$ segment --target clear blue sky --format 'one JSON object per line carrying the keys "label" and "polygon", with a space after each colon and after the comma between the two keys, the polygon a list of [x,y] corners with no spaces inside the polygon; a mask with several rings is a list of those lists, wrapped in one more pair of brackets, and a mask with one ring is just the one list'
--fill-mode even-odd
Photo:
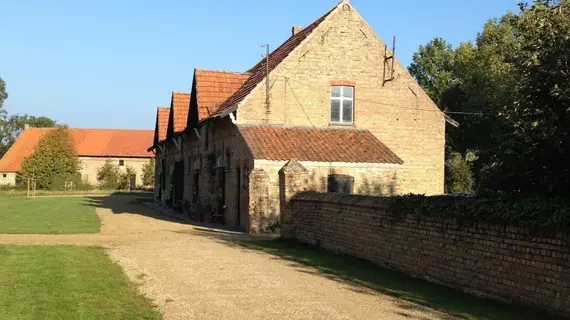
{"label": "clear blue sky", "polygon": [[[196,1],[180,0],[132,1],[120,0],[65,1],[57,0],[17,1],[1,0],[0,5],[0,75],[7,83],[9,97],[4,106],[10,113],[43,115],[74,127],[113,128],[154,128],[156,106],[169,106],[171,91],[190,91],[193,67],[237,71],[245,71],[259,60],[262,53],[261,44],[268,42],[273,49],[288,38],[293,25],[306,26],[337,4],[337,0],[300,0],[272,1],[250,0],[220,0]],[[516,11],[519,0],[481,0],[477,1],[455,0],[401,0],[397,1],[377,0],[352,0],[351,2],[382,38],[388,41],[394,34],[398,38],[397,55],[403,63],[409,64],[418,46],[437,36],[441,36],[455,45],[474,38],[487,19],[500,16],[510,10]]]}

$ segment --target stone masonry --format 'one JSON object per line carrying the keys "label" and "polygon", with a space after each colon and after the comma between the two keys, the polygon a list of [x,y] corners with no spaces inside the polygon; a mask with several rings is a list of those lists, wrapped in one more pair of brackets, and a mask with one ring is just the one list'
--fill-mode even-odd
{"label": "stone masonry", "polygon": [[299,193],[290,201],[290,216],[282,220],[282,236],[310,244],[316,244],[330,251],[352,255],[426,279],[482,296],[537,306],[570,317],[570,233],[537,233],[527,228],[479,223],[462,224],[453,219],[444,220],[389,211],[385,200],[378,197],[311,193]]}
{"label": "stone masonry", "polygon": [[[379,39],[374,31],[350,4],[343,4],[332,12],[302,43],[270,73],[271,88],[269,113],[266,109],[265,81],[261,83],[241,104],[237,112],[237,122],[241,124],[270,124],[294,126],[325,127],[335,126],[330,122],[330,85],[353,85],[355,91],[354,113],[354,127],[369,130],[405,162],[397,181],[402,193],[433,194],[443,194],[444,168],[445,122],[443,115],[413,78],[397,60],[394,66],[394,80],[384,83],[383,74],[391,74],[391,64],[384,64],[385,43]],[[388,49],[387,56],[392,55]]]}

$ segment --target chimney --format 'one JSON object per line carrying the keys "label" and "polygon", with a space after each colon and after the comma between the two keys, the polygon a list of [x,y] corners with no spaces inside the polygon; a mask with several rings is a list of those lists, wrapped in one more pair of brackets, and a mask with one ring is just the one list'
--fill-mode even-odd
{"label": "chimney", "polygon": [[30,125],[26,123],[25,125],[24,123],[24,130],[31,128],[30,127]]}
{"label": "chimney", "polygon": [[299,33],[304,29],[304,27],[298,26],[294,26],[292,29],[292,36],[294,36]]}

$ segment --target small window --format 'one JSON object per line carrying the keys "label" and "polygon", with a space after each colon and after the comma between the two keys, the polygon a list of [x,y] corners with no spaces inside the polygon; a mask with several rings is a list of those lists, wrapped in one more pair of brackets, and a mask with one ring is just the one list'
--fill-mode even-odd
{"label": "small window", "polygon": [[2,175],[4,179],[5,178],[7,177],[7,174],[4,174]]}
{"label": "small window", "polygon": [[331,123],[349,124],[353,124],[354,100],[354,87],[348,86],[331,86]]}
{"label": "small window", "polygon": [[119,160],[119,166],[122,167],[124,166],[124,160]]}
{"label": "small window", "polygon": [[353,191],[354,179],[352,176],[346,175],[335,174],[328,176],[328,193],[337,193],[352,194]]}

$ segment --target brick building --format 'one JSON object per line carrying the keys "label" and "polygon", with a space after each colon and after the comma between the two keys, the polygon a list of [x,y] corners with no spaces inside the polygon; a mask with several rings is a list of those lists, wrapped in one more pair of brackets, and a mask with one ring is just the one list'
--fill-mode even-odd
{"label": "brick building", "polygon": [[279,201],[278,172],[289,159],[296,159],[309,170],[310,188],[321,191],[380,194],[414,193],[443,194],[444,169],[445,117],[408,72],[391,53],[349,2],[343,1],[306,28],[294,27],[290,38],[247,72],[241,73],[201,70],[195,70],[187,115],[179,114],[171,107],[165,141],[155,141],[153,148],[157,154],[157,179],[156,194],[158,199],[188,210],[198,219],[223,222],[228,225],[251,231],[263,230],[279,220]]}
{"label": "brick building", "polygon": [[[123,170],[127,167],[132,167],[137,174],[131,178],[131,183],[137,186],[142,186],[142,166],[155,156],[146,150],[149,142],[153,139],[153,130],[130,130],[108,129],[89,129],[69,128],[70,133],[73,138],[78,156],[82,165],[81,173],[83,181],[95,186],[99,184],[97,177],[97,170],[109,159]],[[14,144],[0,160],[0,185],[7,185],[12,186],[16,184],[17,173],[21,170],[22,161],[33,153],[35,147],[46,134],[55,129],[51,128],[26,128],[20,135]]]}

